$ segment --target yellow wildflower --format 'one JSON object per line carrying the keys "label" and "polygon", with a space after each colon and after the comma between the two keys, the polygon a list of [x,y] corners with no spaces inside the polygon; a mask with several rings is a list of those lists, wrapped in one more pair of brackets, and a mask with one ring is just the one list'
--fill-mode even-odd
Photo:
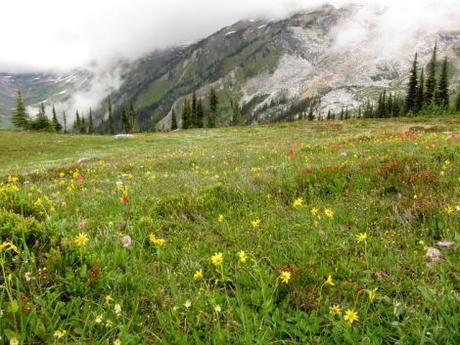
{"label": "yellow wildflower", "polygon": [[310,212],[313,217],[318,215],[319,211],[318,208],[314,207],[316,208],[312,208],[310,211]]}
{"label": "yellow wildflower", "polygon": [[365,242],[367,239],[367,233],[360,233],[356,235],[356,242],[358,243]]}
{"label": "yellow wildflower", "polygon": [[86,234],[82,232],[78,234],[75,239],[75,244],[79,246],[83,246],[87,243],[89,239],[87,235],[87,234]]}
{"label": "yellow wildflower", "polygon": [[291,272],[287,271],[282,271],[280,274],[279,279],[280,279],[282,283],[287,284],[288,284],[291,278]]}
{"label": "yellow wildflower", "polygon": [[375,289],[369,290],[367,291],[369,300],[372,302],[373,302],[376,297],[378,288],[373,288]]}
{"label": "yellow wildflower", "polygon": [[105,303],[105,304],[109,304],[112,300],[113,302],[113,298],[111,294],[109,294],[104,297]]}
{"label": "yellow wildflower", "polygon": [[223,253],[219,252],[220,253],[216,253],[211,257],[211,261],[213,265],[217,267],[221,265],[222,265],[224,257]]}
{"label": "yellow wildflower", "polygon": [[53,335],[55,338],[60,339],[65,336],[67,332],[65,331],[67,330],[56,330]]}
{"label": "yellow wildflower", "polygon": [[201,280],[203,277],[203,271],[204,270],[200,269],[198,270],[194,273],[193,278],[196,281]]}
{"label": "yellow wildflower", "polygon": [[245,263],[247,260],[247,255],[244,251],[240,251],[238,254],[239,260],[241,263]]}
{"label": "yellow wildflower", "polygon": [[328,208],[327,208],[324,210],[324,214],[329,218],[333,218],[334,214],[334,211],[332,209]]}
{"label": "yellow wildflower", "polygon": [[261,222],[261,220],[260,219],[256,219],[256,220],[251,221],[251,224],[253,228],[256,228],[260,226]]}
{"label": "yellow wildflower", "polygon": [[224,217],[221,213],[218,217],[218,222],[222,222],[221,223],[224,221]]}
{"label": "yellow wildflower", "polygon": [[341,312],[341,307],[339,305],[335,304],[333,306],[329,308],[329,311],[330,315],[334,316],[337,315],[341,315],[342,311]]}
{"label": "yellow wildflower", "polygon": [[330,286],[335,286],[335,283],[333,282],[332,275],[329,275],[326,280],[325,283],[326,284]]}
{"label": "yellow wildflower", "polygon": [[344,320],[349,322],[351,325],[354,321],[358,321],[359,320],[359,316],[358,316],[357,312],[352,309],[347,309],[345,313]]}
{"label": "yellow wildflower", "polygon": [[160,246],[162,246],[165,242],[165,240],[161,238],[157,238],[154,234],[150,234],[149,237],[149,241],[154,244]]}
{"label": "yellow wildflower", "polygon": [[303,205],[304,203],[304,202],[303,198],[299,197],[300,198],[295,199],[293,203],[293,207],[299,207]]}

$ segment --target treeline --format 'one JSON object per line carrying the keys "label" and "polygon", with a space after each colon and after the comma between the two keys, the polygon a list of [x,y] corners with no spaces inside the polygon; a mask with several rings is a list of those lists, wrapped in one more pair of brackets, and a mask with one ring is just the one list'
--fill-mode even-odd
{"label": "treeline", "polygon": [[77,110],[75,114],[72,126],[68,126],[66,112],[62,113],[61,122],[58,118],[54,104],[52,108],[51,120],[46,113],[46,108],[44,103],[40,103],[38,112],[34,118],[30,117],[26,109],[23,99],[21,89],[17,89],[16,107],[12,117],[12,122],[15,127],[22,129],[27,130],[81,134],[111,134],[140,132],[140,128],[137,114],[132,104],[128,106],[121,106],[119,110],[120,114],[120,120],[117,125],[114,120],[111,98],[108,98],[107,105],[108,116],[107,120],[102,120],[96,125],[91,107],[86,117]]}
{"label": "treeline", "polygon": [[449,68],[449,62],[446,56],[442,61],[440,72],[438,67],[439,63],[437,56],[438,50],[436,44],[425,74],[425,68],[420,66],[418,60],[417,52],[413,61],[406,93],[405,97],[391,92],[383,91],[379,96],[377,104],[373,103],[368,99],[366,103],[353,110],[353,115],[348,110],[348,108],[342,109],[340,113],[336,113],[328,112],[326,119],[334,119],[345,120],[349,118],[386,118],[403,116],[430,115],[440,115],[450,113],[456,113],[460,112],[460,86],[456,95],[450,95]]}

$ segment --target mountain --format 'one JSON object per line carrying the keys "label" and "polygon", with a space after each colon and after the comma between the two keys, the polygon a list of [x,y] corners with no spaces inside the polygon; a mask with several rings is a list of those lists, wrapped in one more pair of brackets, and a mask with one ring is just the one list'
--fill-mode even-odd
{"label": "mountain", "polygon": [[41,102],[46,103],[47,105],[67,102],[75,92],[86,88],[90,83],[90,77],[87,72],[79,71],[61,74],[49,73],[30,73],[14,74],[0,73],[0,128],[10,126],[9,118],[15,106],[16,91],[19,86],[23,91],[26,106],[29,108],[29,112],[33,115],[35,110]]}
{"label": "mountain", "polygon": [[[375,101],[382,90],[402,94],[405,90],[413,56],[416,50],[423,65],[428,64],[434,44],[438,43],[440,60],[444,55],[448,56],[450,63],[452,93],[460,83],[460,22],[457,27],[447,26],[441,31],[421,26],[411,35],[381,27],[385,10],[362,12],[363,6],[353,5],[338,8],[331,5],[325,5],[314,10],[302,11],[280,20],[260,19],[243,20],[225,28],[196,43],[153,52],[134,62],[121,62],[106,73],[80,71],[63,75],[35,74],[15,76],[0,74],[0,115],[10,112],[14,102],[14,89],[18,83],[24,88],[26,104],[35,107],[40,101],[73,103],[86,112],[91,105],[96,109],[95,101],[100,102],[110,91],[114,106],[114,117],[119,119],[122,105],[133,104],[138,113],[141,127],[168,130],[171,124],[171,115],[173,108],[180,115],[183,101],[194,93],[205,99],[211,87],[217,90],[220,99],[218,125],[230,124],[232,114],[232,102],[239,102],[244,120],[247,124],[294,119],[312,109],[316,116],[324,116],[329,110],[337,112],[346,107],[353,109],[370,99]],[[99,118],[106,116],[106,105],[104,101],[95,112]],[[85,97],[68,97],[85,91]],[[87,98],[98,94],[91,103]],[[99,73],[105,77],[93,77]]]}
{"label": "mountain", "polygon": [[[231,117],[230,100],[237,100],[241,105],[246,123],[253,123],[282,120],[295,117],[314,106],[316,114],[325,115],[329,109],[337,112],[343,107],[355,108],[370,98],[375,100],[383,89],[400,94],[405,88],[409,69],[416,49],[423,64],[428,64],[434,44],[438,42],[440,56],[448,55],[453,78],[452,86],[458,86],[460,66],[460,29],[440,32],[420,31],[410,42],[402,42],[403,50],[384,50],[381,33],[370,24],[368,36],[356,41],[352,30],[348,35],[346,31],[360,7],[355,5],[342,8],[326,5],[316,10],[300,12],[282,20],[245,20],[223,29],[196,44],[155,52],[136,62],[123,76],[124,83],[113,96],[118,105],[133,102],[145,126],[150,124],[162,129],[169,129],[172,109],[179,115],[184,97],[191,97],[193,90],[201,97],[205,97],[211,86],[217,89],[221,100],[219,123],[223,125],[229,122]],[[386,37],[386,41],[392,40],[397,41],[400,37]]]}

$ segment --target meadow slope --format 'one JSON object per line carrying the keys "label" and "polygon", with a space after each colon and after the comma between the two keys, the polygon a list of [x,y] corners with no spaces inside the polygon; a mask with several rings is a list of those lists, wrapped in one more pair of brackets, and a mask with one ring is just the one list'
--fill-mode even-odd
{"label": "meadow slope", "polygon": [[445,117],[286,123],[274,125],[138,135],[123,140],[110,137],[60,135],[0,131],[0,344],[76,344],[460,344],[460,193],[460,116]]}

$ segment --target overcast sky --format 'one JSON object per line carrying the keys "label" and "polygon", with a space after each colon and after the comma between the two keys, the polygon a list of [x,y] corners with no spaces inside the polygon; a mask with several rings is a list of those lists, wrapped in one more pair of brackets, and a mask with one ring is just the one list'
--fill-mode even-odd
{"label": "overcast sky", "polygon": [[[0,27],[2,48],[0,55],[0,71],[11,72],[37,70],[62,70],[83,66],[92,60],[102,64],[116,57],[137,58],[153,49],[177,44],[190,43],[240,19],[259,16],[280,17],[300,8],[314,6],[325,2],[320,0],[80,0],[76,1],[56,0],[2,0]],[[360,3],[370,3],[375,6],[392,5],[393,10],[387,18],[391,34],[396,34],[401,30],[406,30],[412,25],[430,25],[439,24],[444,20],[459,20],[460,0],[378,0],[356,1]],[[338,6],[350,1],[344,0],[331,1]]]}

